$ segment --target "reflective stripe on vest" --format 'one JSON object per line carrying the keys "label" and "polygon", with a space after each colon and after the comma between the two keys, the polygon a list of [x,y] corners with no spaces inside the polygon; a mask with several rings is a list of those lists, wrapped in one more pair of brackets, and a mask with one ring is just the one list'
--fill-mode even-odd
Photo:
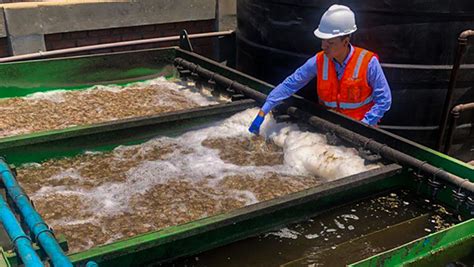
{"label": "reflective stripe on vest", "polygon": [[328,80],[328,76],[329,60],[325,53],[323,56],[324,60],[323,61],[323,80]]}
{"label": "reflective stripe on vest", "polygon": [[[354,109],[359,108],[370,103],[373,99],[372,95],[367,98],[362,102],[354,103],[340,102],[340,103],[339,107],[343,109]],[[325,106],[332,108],[337,108],[337,102],[331,102],[321,101],[323,102]]]}
{"label": "reflective stripe on vest", "polygon": [[[354,70],[353,77],[355,79],[358,77],[363,59],[364,57],[368,52],[367,50],[363,50],[359,55],[359,56],[357,60],[356,66]],[[323,80],[328,80],[329,58],[326,55],[325,53],[323,56],[323,70],[322,77],[323,75]]]}
{"label": "reflective stripe on vest", "polygon": [[360,54],[357,60],[357,62],[354,71],[353,75],[353,79],[357,79],[359,74],[360,68],[364,57],[368,52],[367,50],[363,50]]}
{"label": "reflective stripe on vest", "polygon": [[[368,104],[373,101],[373,97],[372,96],[368,96],[364,101],[355,103],[341,102],[339,104],[339,108],[344,109],[356,109]],[[359,75],[360,70],[363,60],[364,56],[369,52],[367,50],[363,50],[359,55],[357,59],[356,65],[354,69],[353,75],[353,79],[357,79]],[[322,76],[323,80],[328,80],[329,58],[324,53],[323,58],[324,58],[323,63],[323,71]],[[337,102],[333,101],[331,102],[325,101],[321,101],[325,104],[324,105],[330,108],[336,108],[338,107]]]}

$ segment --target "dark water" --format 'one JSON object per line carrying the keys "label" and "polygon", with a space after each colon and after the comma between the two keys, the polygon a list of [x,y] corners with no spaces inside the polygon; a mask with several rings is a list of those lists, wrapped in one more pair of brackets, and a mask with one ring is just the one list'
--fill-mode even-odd
{"label": "dark water", "polygon": [[398,246],[439,230],[446,228],[457,222],[458,218],[442,207],[424,199],[418,199],[408,191],[399,190],[344,206],[324,213],[306,221],[289,225],[284,228],[253,237],[196,255],[158,266],[231,266],[282,266],[286,267],[299,266],[344,266]]}

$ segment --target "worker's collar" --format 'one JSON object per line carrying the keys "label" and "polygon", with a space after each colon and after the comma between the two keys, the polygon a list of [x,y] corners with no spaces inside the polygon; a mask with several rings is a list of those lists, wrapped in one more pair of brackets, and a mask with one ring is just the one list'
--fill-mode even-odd
{"label": "worker's collar", "polygon": [[340,64],[337,60],[333,58],[333,62],[336,64],[341,65],[339,66],[345,67],[347,64],[352,55],[353,55],[354,51],[354,47],[350,44],[349,45],[350,50],[348,54],[344,60],[342,64]]}

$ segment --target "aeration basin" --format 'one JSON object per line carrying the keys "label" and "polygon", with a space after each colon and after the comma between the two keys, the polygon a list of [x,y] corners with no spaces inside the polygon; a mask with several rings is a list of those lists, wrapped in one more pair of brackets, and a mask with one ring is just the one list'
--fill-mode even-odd
{"label": "aeration basin", "polygon": [[[46,92],[59,89],[70,90],[72,102],[63,108],[77,110],[56,118],[63,119],[68,114],[108,113],[105,107],[116,97],[110,91],[130,85],[137,90],[121,99],[130,108],[145,101],[151,105],[137,107],[137,112],[119,116],[125,107],[115,108],[118,112],[105,119],[88,121],[66,119],[62,126],[9,134],[0,139],[0,152],[40,214],[54,231],[59,242],[74,265],[84,266],[92,260],[102,266],[134,266],[168,264],[173,261],[189,262],[189,257],[213,249],[224,249],[229,246],[244,247],[262,236],[270,246],[275,246],[271,237],[295,232],[298,225],[306,225],[305,240],[297,246],[314,246],[328,241],[331,245],[324,254],[337,256],[337,251],[346,251],[351,241],[357,244],[351,251],[356,257],[347,259],[347,264],[384,253],[396,256],[398,250],[411,251],[398,262],[426,260],[427,251],[450,262],[466,255],[474,234],[472,186],[474,170],[466,164],[379,129],[366,126],[335,113],[324,110],[298,97],[291,98],[265,120],[260,136],[251,135],[247,129],[271,86],[265,83],[193,53],[174,47],[170,48],[0,64],[1,85],[0,95],[4,97],[25,96],[36,92],[35,99],[44,98]],[[376,240],[408,225],[412,220],[418,227],[411,227],[413,235],[368,253],[363,251],[362,238]],[[353,213],[354,205],[366,213],[380,216],[395,230],[379,233],[382,227],[363,228],[373,220]],[[16,266],[21,264],[19,257],[8,241],[2,243],[4,265]],[[308,256],[293,251],[284,262],[267,261],[289,267],[308,262]],[[82,103],[81,92],[89,96],[97,92],[105,94],[106,100],[91,106]],[[172,95],[163,91],[150,93],[155,85],[175,84]],[[198,98],[207,100],[199,104],[180,107],[179,103]],[[49,260],[40,245],[36,251],[43,260]],[[447,212],[441,217],[432,209],[433,205]],[[354,233],[345,235],[333,234],[337,229]],[[328,263],[331,257],[322,258],[309,258]],[[413,207],[405,203],[430,203]],[[421,250],[415,246],[420,242],[426,246]],[[61,101],[69,97],[60,92]],[[171,109],[152,109],[165,106]],[[373,263],[380,258],[369,258]],[[140,112],[151,107],[148,113]]]}

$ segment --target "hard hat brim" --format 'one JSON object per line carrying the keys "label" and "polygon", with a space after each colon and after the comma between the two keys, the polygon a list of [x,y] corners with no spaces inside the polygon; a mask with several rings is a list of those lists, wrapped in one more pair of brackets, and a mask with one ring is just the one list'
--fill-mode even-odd
{"label": "hard hat brim", "polygon": [[350,34],[356,31],[356,29],[353,30],[349,32],[345,33],[340,33],[336,34],[320,32],[319,27],[313,32],[316,37],[320,39],[329,39],[333,38]]}

